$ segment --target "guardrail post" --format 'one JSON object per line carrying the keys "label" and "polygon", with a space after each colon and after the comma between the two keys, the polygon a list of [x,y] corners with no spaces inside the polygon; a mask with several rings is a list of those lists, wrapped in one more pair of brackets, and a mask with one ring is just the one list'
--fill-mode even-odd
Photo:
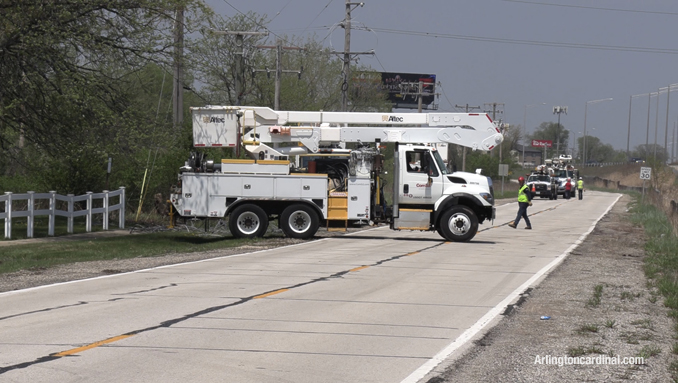
{"label": "guardrail post", "polygon": [[121,194],[120,195],[119,222],[119,226],[120,230],[125,228],[125,213],[126,209],[125,204],[125,187],[120,187]]}
{"label": "guardrail post", "polygon": [[49,207],[50,213],[49,212],[48,232],[48,236],[54,236],[55,234],[55,226],[56,204],[56,191],[50,191],[51,196],[50,197]]}
{"label": "guardrail post", "polygon": [[74,231],[74,224],[73,226],[74,220],[73,214],[74,212],[74,204],[73,197],[74,199],[74,194],[69,194],[67,195],[68,199],[68,211],[67,232],[71,235]]}
{"label": "guardrail post", "polygon": [[91,232],[92,230],[92,200],[93,202],[92,196],[93,192],[87,192],[87,204],[86,225],[86,232]]}
{"label": "guardrail post", "polygon": [[104,211],[103,216],[103,230],[108,230],[109,228],[109,192],[108,190],[104,190],[103,207]]}
{"label": "guardrail post", "polygon": [[6,214],[5,223],[5,238],[7,239],[11,239],[12,227],[12,192],[5,192],[5,195],[7,195],[7,200],[5,203],[5,210]]}
{"label": "guardrail post", "polygon": [[27,210],[28,210],[27,215],[28,213],[27,220],[27,238],[33,238],[34,226],[34,191],[27,191],[28,196],[27,203],[28,203]]}

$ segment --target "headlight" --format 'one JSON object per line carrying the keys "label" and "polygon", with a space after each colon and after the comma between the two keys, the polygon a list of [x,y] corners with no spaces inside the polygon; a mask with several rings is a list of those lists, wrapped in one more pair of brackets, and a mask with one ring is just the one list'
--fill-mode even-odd
{"label": "headlight", "polygon": [[493,198],[491,194],[489,193],[480,193],[481,197],[486,200],[489,204],[493,204]]}

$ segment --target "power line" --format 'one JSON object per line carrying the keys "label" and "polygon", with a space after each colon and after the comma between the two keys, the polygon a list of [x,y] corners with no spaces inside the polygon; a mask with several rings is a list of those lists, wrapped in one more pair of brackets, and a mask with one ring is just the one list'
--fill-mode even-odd
{"label": "power line", "polygon": [[385,68],[379,59],[378,55],[375,53],[374,52],[374,56],[379,64],[382,68],[383,71],[386,72],[386,69]]}
{"label": "power line", "polygon": [[593,10],[610,11],[616,12],[637,13],[647,14],[670,15],[678,15],[678,13],[670,12],[654,11],[634,10],[614,8],[608,8],[587,6],[583,6],[560,4],[556,4],[536,2],[531,1],[519,0],[500,0],[502,1],[516,3],[520,3],[536,5],[548,6],[570,8],[589,9]]}
{"label": "power line", "polygon": [[[255,20],[250,17],[245,13],[241,11],[231,4],[226,0],[222,0],[223,2],[232,8],[237,12],[241,14],[251,21],[252,22],[259,27],[264,29],[265,30],[269,33],[284,41],[284,42],[297,48],[302,49],[302,47],[300,47],[291,42],[287,39],[269,30],[266,26],[259,23]],[[281,11],[279,12],[282,12],[282,8]]]}
{"label": "power line", "polygon": [[334,0],[330,0],[325,6],[308,25],[302,32],[301,34],[303,35],[317,19],[329,6],[332,2]]}
{"label": "power line", "polygon": [[451,106],[455,106],[450,100],[447,95],[445,91],[444,87],[443,87],[441,82],[438,82],[438,86],[441,90],[443,95],[449,104]]}
{"label": "power line", "polygon": [[270,21],[272,21],[279,16],[284,9],[290,4],[292,0],[289,0],[285,6],[283,6],[283,7],[280,11],[279,10],[276,14]]}
{"label": "power line", "polygon": [[572,48],[601,50],[622,51],[646,53],[673,54],[678,54],[678,49],[655,48],[624,46],[600,45],[594,44],[572,43],[564,43],[543,41],[512,39],[449,34],[417,31],[391,29],[385,28],[373,28],[374,31],[385,33],[414,36],[464,40],[501,43],[510,44],[540,46],[547,46],[565,48]]}

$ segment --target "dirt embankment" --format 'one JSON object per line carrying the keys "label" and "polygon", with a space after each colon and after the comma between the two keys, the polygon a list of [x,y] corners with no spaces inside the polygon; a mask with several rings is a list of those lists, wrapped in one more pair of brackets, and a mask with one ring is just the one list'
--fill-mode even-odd
{"label": "dirt embankment", "polygon": [[583,171],[586,186],[617,190],[631,190],[644,193],[645,199],[665,213],[673,225],[674,231],[678,236],[678,166],[668,166],[651,169],[651,179],[644,182],[640,177],[641,167],[650,167],[646,164],[628,164],[603,168],[588,168]]}
{"label": "dirt embankment", "polygon": [[[477,382],[657,382],[671,382],[670,364],[677,358],[672,352],[674,330],[658,292],[648,288],[643,270],[644,242],[643,228],[632,226],[628,219],[627,205],[632,199],[625,195],[581,245],[552,273],[537,287],[528,293],[524,302],[507,315],[463,356],[450,365],[440,368],[436,375],[428,379],[428,383]],[[611,364],[616,357],[625,358],[643,356],[643,364]],[[566,357],[578,357],[591,358],[593,364],[567,364]],[[596,357],[608,357],[608,364],[595,364]],[[541,316],[550,316],[549,320],[542,320]]]}

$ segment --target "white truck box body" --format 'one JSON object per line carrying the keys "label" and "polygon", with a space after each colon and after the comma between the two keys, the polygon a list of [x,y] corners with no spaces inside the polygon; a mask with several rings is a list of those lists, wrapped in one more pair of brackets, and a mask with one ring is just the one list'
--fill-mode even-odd
{"label": "white truck box body", "polygon": [[276,200],[302,199],[310,201],[319,199],[323,201],[322,212],[323,219],[327,216],[327,177],[321,174],[299,175],[254,175],[207,173],[183,173],[181,177],[182,181],[182,197],[179,201],[183,206],[175,206],[181,214],[187,216],[196,216],[223,217],[226,212],[226,198],[237,198]]}

